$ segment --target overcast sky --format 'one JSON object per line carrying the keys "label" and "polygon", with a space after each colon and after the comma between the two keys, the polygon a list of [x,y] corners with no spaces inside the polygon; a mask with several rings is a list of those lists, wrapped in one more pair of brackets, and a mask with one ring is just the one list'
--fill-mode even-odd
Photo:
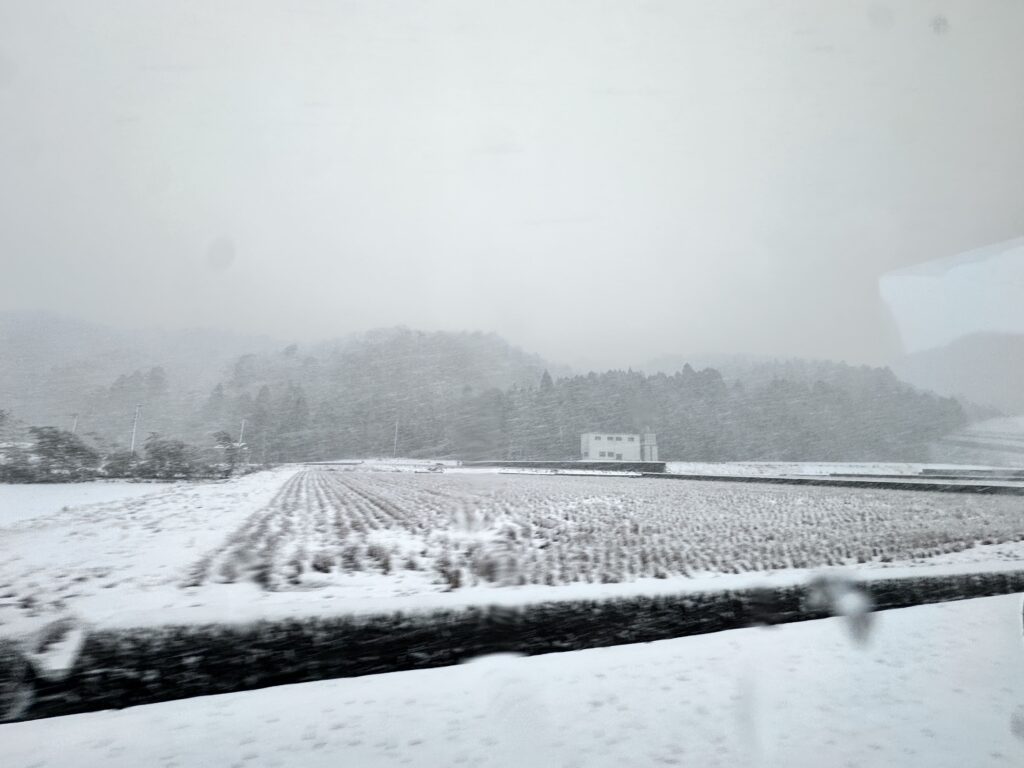
{"label": "overcast sky", "polygon": [[497,331],[523,347],[568,363],[630,364],[668,353],[762,353],[880,362],[899,352],[900,342],[877,291],[883,272],[1024,234],[1024,3],[1014,0],[947,2],[686,2],[339,2],[0,0],[0,309],[53,309],[116,325],[213,326],[316,339],[384,325]]}

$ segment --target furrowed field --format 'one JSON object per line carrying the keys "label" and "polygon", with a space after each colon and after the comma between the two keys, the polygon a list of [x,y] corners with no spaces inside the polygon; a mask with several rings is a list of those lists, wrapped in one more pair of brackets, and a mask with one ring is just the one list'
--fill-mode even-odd
{"label": "furrowed field", "polygon": [[799,578],[800,569],[849,564],[877,570],[896,565],[969,571],[1013,568],[1024,548],[1024,504],[1020,497],[970,494],[587,476],[451,471],[442,474],[292,466],[218,482],[158,486],[146,495],[64,508],[0,526],[0,633],[67,609],[105,626],[237,621],[278,616],[421,609],[500,601],[509,602],[698,589],[723,589],[749,572],[754,580]]}
{"label": "furrowed field", "polygon": [[899,491],[696,483],[610,477],[480,474],[380,473],[307,469],[288,480],[274,499],[192,564],[185,582],[188,586],[251,580],[270,590],[325,586],[357,573],[389,575],[404,571],[428,575],[433,582],[451,588],[480,585],[611,583],[646,577],[663,578],[711,573],[734,573],[845,564],[903,562],[966,550],[976,545],[1024,540],[1024,515],[1020,498]]}

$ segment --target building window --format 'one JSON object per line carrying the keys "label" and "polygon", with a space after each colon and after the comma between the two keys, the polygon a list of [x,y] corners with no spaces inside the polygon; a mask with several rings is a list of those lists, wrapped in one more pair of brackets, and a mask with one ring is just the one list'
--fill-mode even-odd
{"label": "building window", "polygon": [[604,451],[602,451],[599,453],[599,457],[603,457],[602,458],[606,455]]}
{"label": "building window", "polygon": [[631,442],[635,442],[635,438],[633,436],[629,436],[631,437],[628,437],[628,441]]}
{"label": "building window", "polygon": [[616,441],[622,441],[622,437],[620,436],[615,437]]}
{"label": "building window", "polygon": [[594,440],[600,440],[602,439],[600,435],[596,435],[595,437],[594,435]]}
{"label": "building window", "polygon": [[616,459],[618,460],[622,460],[622,454],[616,454]]}

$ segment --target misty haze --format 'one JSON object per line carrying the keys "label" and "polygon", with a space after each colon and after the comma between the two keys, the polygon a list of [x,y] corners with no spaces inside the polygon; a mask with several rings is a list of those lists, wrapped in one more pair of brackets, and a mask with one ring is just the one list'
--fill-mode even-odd
{"label": "misty haze", "polygon": [[999,766],[1024,764],[1024,104],[1024,4],[1013,2],[635,2],[264,2],[3,0],[0,15],[0,761],[2,766],[292,765],[417,766]]}

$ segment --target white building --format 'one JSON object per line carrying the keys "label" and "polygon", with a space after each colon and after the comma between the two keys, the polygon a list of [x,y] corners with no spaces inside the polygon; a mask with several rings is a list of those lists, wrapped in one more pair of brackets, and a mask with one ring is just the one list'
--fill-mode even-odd
{"label": "white building", "polygon": [[642,434],[588,433],[581,434],[581,461],[625,461],[629,462],[658,461],[658,453],[655,433],[646,432]]}

